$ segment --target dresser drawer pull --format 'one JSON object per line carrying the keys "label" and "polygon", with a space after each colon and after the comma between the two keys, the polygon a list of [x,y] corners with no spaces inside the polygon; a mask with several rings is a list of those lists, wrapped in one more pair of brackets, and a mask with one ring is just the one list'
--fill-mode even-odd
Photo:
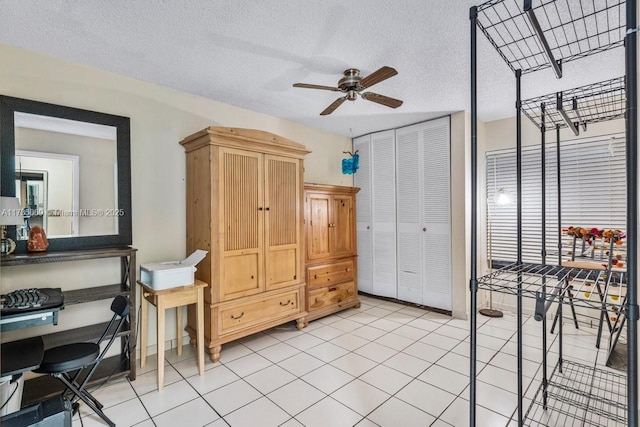
{"label": "dresser drawer pull", "polygon": [[290,298],[286,303],[284,303],[281,301],[279,302],[280,306],[286,306],[290,304],[291,302]]}
{"label": "dresser drawer pull", "polygon": [[242,313],[237,317],[234,317],[234,316],[232,313],[230,317],[234,320],[237,320],[243,317],[245,313],[244,312],[240,312]]}
{"label": "dresser drawer pull", "polygon": [[333,292],[337,290],[337,287],[332,287],[328,289],[330,290],[328,291]]}

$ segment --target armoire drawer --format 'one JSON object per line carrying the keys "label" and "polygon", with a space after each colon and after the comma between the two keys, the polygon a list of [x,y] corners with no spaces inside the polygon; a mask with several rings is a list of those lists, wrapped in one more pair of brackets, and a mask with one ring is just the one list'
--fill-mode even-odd
{"label": "armoire drawer", "polygon": [[350,300],[357,297],[357,293],[355,283],[353,281],[322,288],[308,291],[307,299],[309,311],[336,304]]}
{"label": "armoire drawer", "polygon": [[311,288],[325,287],[330,285],[353,280],[354,276],[354,264],[352,259],[348,260],[319,266],[308,267],[308,286]]}
{"label": "armoire drawer", "polygon": [[241,304],[237,304],[219,308],[219,320],[218,325],[220,335],[230,332],[243,327],[286,316],[301,311],[298,304],[299,298],[299,290],[289,292],[276,295]]}

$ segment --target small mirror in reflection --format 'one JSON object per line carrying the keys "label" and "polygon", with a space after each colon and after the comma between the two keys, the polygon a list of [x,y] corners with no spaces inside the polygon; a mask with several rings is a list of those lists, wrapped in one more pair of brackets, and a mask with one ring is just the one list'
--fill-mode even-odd
{"label": "small mirror in reflection", "polygon": [[24,240],[28,238],[30,228],[37,225],[44,228],[48,237],[66,237],[112,235],[118,233],[117,182],[116,127],[16,112],[15,116],[16,182],[16,194],[24,210],[25,222],[18,230],[17,237]]}

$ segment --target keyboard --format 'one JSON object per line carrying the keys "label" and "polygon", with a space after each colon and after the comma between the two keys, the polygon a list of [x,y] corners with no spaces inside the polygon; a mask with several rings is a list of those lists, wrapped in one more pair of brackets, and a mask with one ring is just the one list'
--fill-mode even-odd
{"label": "keyboard", "polygon": [[64,297],[60,289],[46,288],[33,288],[29,289],[22,289],[11,292],[5,295],[0,295],[0,316],[6,316],[43,310],[49,310],[62,307],[64,303]]}

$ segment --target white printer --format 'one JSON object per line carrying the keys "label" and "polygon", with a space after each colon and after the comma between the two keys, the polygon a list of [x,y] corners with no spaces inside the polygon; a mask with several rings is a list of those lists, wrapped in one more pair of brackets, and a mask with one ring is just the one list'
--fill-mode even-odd
{"label": "white printer", "polygon": [[195,266],[204,259],[208,252],[204,250],[197,250],[184,260],[180,261],[175,261],[155,263],[148,263],[140,265],[140,281],[154,290],[161,290],[189,285],[194,283],[194,274],[197,269]]}

